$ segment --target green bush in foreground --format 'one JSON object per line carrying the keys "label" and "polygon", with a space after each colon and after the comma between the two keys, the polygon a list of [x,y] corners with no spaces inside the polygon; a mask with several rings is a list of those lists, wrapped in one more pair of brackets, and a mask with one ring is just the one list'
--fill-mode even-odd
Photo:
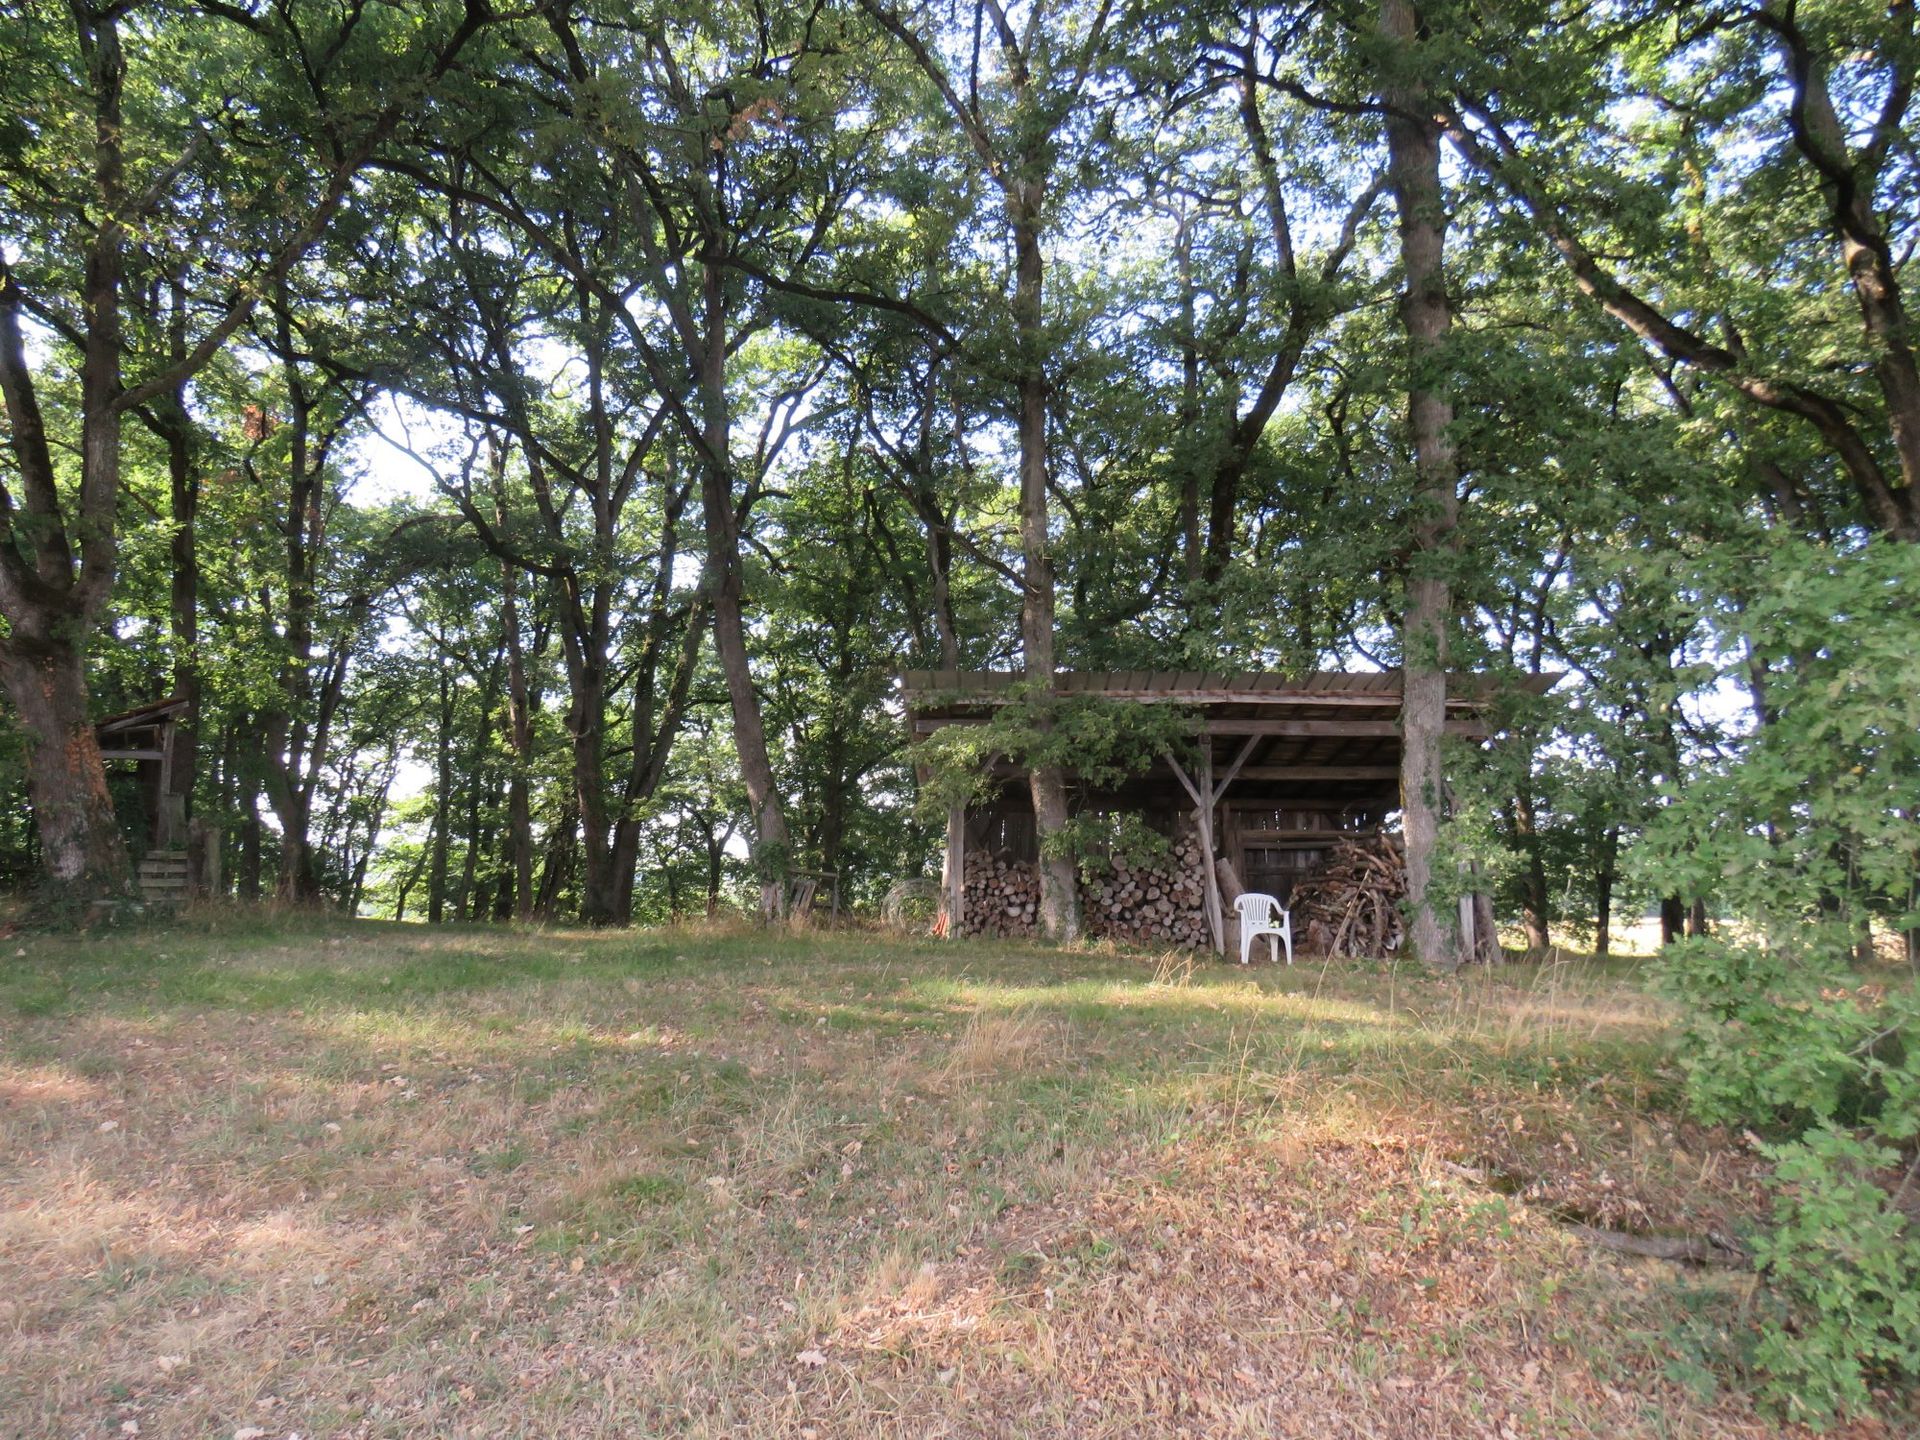
{"label": "green bush in foreground", "polygon": [[1674,789],[1635,859],[1646,879],[1688,899],[1706,899],[1737,923],[1728,934],[1672,945],[1659,965],[1662,988],[1682,1006],[1680,1057],[1690,1109],[1702,1120],[1757,1130],[1776,1169],[1772,1224],[1752,1245],[1766,1291],[1754,1360],[1763,1392],[1798,1419],[1820,1422],[1867,1406],[1872,1386],[1920,1380],[1920,1230],[1901,1207],[1920,1170],[1920,1008],[1911,973],[1875,970],[1864,953],[1874,925],[1907,939],[1920,924],[1920,654],[1910,642],[1910,609],[1920,570],[1913,548],[1872,544],[1853,551],[1770,537],[1702,560],[1712,592],[1741,598],[1712,619],[1727,681],[1759,675],[1756,723],[1735,752],[1704,762]]}
{"label": "green bush in foreground", "polygon": [[1910,992],[1889,998],[1843,985],[1802,954],[1698,939],[1673,947],[1660,967],[1664,988],[1686,1007],[1679,1053],[1690,1107],[1703,1120],[1758,1128],[1780,1137],[1761,1147],[1775,1164],[1772,1227],[1752,1240],[1755,1265],[1769,1287],[1754,1358],[1764,1394],[1802,1420],[1821,1421],[1866,1407],[1871,1383],[1920,1378],[1920,1230],[1894,1203],[1904,1164],[1920,1121],[1920,1033]]}
{"label": "green bush in foreground", "polygon": [[1800,1418],[1820,1422],[1836,1410],[1862,1410],[1870,1403],[1868,1381],[1920,1376],[1920,1234],[1895,1205],[1878,1177],[1898,1162],[1898,1152],[1830,1122],[1815,1127],[1799,1139],[1765,1147],[1777,1168],[1772,1230],[1753,1243],[1755,1260],[1783,1311],[1765,1326],[1754,1357],[1764,1378],[1763,1393]]}

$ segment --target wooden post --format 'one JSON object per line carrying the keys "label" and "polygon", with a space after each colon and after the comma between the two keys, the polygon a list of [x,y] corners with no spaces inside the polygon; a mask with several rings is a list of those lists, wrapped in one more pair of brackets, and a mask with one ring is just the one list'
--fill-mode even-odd
{"label": "wooden post", "polygon": [[964,806],[953,806],[949,809],[945,863],[944,907],[947,923],[946,932],[949,939],[959,939],[964,921],[965,810]]}
{"label": "wooden post", "polygon": [[1165,752],[1165,758],[1173,773],[1195,804],[1196,823],[1205,863],[1204,889],[1206,913],[1216,954],[1225,954],[1224,922],[1215,865],[1212,814],[1215,791],[1213,783],[1210,741],[1204,741],[1200,784],[1196,785],[1171,751]]}
{"label": "wooden post", "polygon": [[1200,829],[1205,871],[1205,903],[1216,954],[1225,954],[1225,927],[1220,891],[1215,867],[1214,808],[1217,799],[1214,785],[1211,739],[1204,743],[1199,789],[1206,802],[1199,809]]}

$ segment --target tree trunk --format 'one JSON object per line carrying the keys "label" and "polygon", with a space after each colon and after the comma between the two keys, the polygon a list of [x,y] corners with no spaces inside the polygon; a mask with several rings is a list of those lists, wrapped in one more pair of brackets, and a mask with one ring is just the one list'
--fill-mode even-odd
{"label": "tree trunk", "polygon": [[705,914],[708,919],[712,919],[718,914],[725,838],[715,839],[717,832],[713,826],[709,826],[706,844],[706,877]]}
{"label": "tree trunk", "polygon": [[[1791,4],[1764,4],[1754,17],[1777,35],[1795,92],[1787,117],[1794,143],[1818,176],[1831,230],[1840,243],[1843,261],[1864,323],[1901,476],[1894,490],[1912,538],[1920,538],[1920,367],[1916,363],[1893,244],[1875,211],[1875,192],[1891,152],[1891,133],[1904,122],[1907,99],[1884,113],[1863,154],[1850,147],[1847,127],[1834,107],[1826,64]],[[1910,60],[1907,66],[1904,84],[1911,85]]]}
{"label": "tree trunk", "polygon": [[922,512],[927,535],[928,558],[931,575],[931,608],[939,647],[941,669],[956,670],[960,667],[960,649],[953,614],[950,582],[952,558],[952,545],[944,517],[940,516],[937,506],[931,503]]}
{"label": "tree trunk", "polygon": [[533,843],[529,779],[532,759],[532,706],[520,628],[517,588],[518,568],[512,561],[502,561],[502,627],[507,659],[508,737],[513,756],[507,796],[507,857],[512,880],[511,912],[514,919],[525,920],[531,917],[533,902]]}
{"label": "tree trunk", "polygon": [[605,709],[604,692],[605,658],[592,656],[572,675],[568,727],[572,739],[575,807],[584,863],[580,906],[581,920],[592,926],[619,924],[620,917],[614,861],[608,835],[602,739]]}
{"label": "tree trunk", "polygon": [[1525,863],[1521,876],[1522,911],[1529,955],[1545,955],[1550,947],[1548,886],[1538,837],[1535,806],[1530,783],[1523,783],[1516,793],[1514,805],[1514,829],[1522,849]]}
{"label": "tree trunk", "polygon": [[[164,770],[169,782],[161,797],[160,822],[155,841],[158,848],[177,848],[186,842],[198,765],[201,690],[197,633],[198,579],[196,528],[200,489],[193,426],[186,407],[184,381],[168,396],[163,424],[170,480],[170,625],[174,657],[173,694],[188,703],[171,730],[171,752]],[[168,318],[170,359],[177,364],[187,358],[185,289],[174,281]]]}
{"label": "tree trunk", "polygon": [[27,745],[27,788],[41,850],[42,899],[51,908],[79,907],[96,898],[127,897],[132,891],[128,854],[107,787],[105,772],[92,723],[82,657],[73,646],[48,646],[25,652],[16,644],[0,644],[0,681],[21,722]]}
{"label": "tree trunk", "polygon": [[704,331],[699,353],[704,454],[699,465],[706,534],[708,582],[714,641],[730,700],[735,744],[752,818],[752,858],[760,881],[762,917],[771,920],[785,917],[788,872],[792,863],[790,834],[768,753],[759,698],[753,684],[743,618],[744,601],[730,453],[730,420],[726,391],[727,333],[723,257],[715,244],[704,257],[702,285]]}
{"label": "tree trunk", "polygon": [[1608,828],[1602,844],[1595,879],[1596,919],[1595,958],[1605,958],[1610,952],[1612,909],[1620,831],[1617,826]]}
{"label": "tree trunk", "polygon": [[[1431,113],[1423,84],[1398,76],[1385,89],[1390,182],[1399,214],[1399,238],[1406,285],[1399,308],[1408,346],[1408,419],[1418,481],[1413,541],[1404,618],[1401,797],[1407,871],[1408,932],[1412,956],[1427,965],[1452,969],[1460,963],[1457,920],[1448,907],[1432,903],[1433,861],[1444,814],[1443,746],[1451,598],[1446,562],[1457,545],[1457,461],[1448,431],[1454,417],[1446,385],[1446,341],[1452,318],[1442,269],[1447,218],[1441,180],[1439,129],[1430,121],[1413,118]],[[1380,0],[1380,30],[1395,50],[1389,63],[1412,65],[1418,25],[1408,0]]]}
{"label": "tree trunk", "polygon": [[[1025,678],[1035,702],[1044,706],[1052,699],[1055,670],[1055,579],[1050,551],[1047,434],[1047,378],[1044,369],[1042,219],[1044,184],[1029,176],[1012,184],[1008,204],[1015,244],[1016,288],[1013,310],[1021,366],[1017,383],[1020,472],[1020,522],[1023,588],[1021,617]],[[1077,940],[1082,928],[1075,858],[1062,848],[1069,819],[1065,774],[1057,764],[1031,767],[1029,785],[1035,816],[1042,933],[1056,943]],[[1044,731],[1052,724],[1043,712],[1037,726]]]}
{"label": "tree trunk", "polygon": [[483,917],[474,902],[480,855],[488,848],[489,838],[482,815],[493,810],[499,800],[497,788],[483,790],[481,781],[501,678],[501,654],[496,651],[481,681],[471,745],[465,758],[466,801],[463,831],[464,849],[461,874],[455,896],[455,915],[461,922]]}
{"label": "tree trunk", "polygon": [[1660,899],[1660,917],[1663,946],[1675,943],[1684,936],[1687,908],[1685,903],[1679,896],[1669,896]]}
{"label": "tree trunk", "polygon": [[237,883],[239,898],[248,902],[258,902],[262,894],[263,868],[263,828],[259,810],[259,786],[257,777],[243,762],[239,779],[240,809],[242,816],[239,871]]}
{"label": "tree trunk", "polygon": [[569,807],[550,830],[536,898],[535,913],[537,918],[552,919],[557,913],[560,896],[572,879],[573,862],[580,826],[578,811]]}
{"label": "tree trunk", "polygon": [[[1174,253],[1180,298],[1180,332],[1177,343],[1181,361],[1181,386],[1179,408],[1180,436],[1191,449],[1179,462],[1179,526],[1185,575],[1190,594],[1196,590],[1205,570],[1200,495],[1204,449],[1196,443],[1200,417],[1200,357],[1197,330],[1197,292],[1192,263],[1192,242],[1184,212],[1176,224]],[[1197,624],[1201,620],[1200,606],[1195,605],[1190,620]]]}
{"label": "tree trunk", "polygon": [[1710,932],[1710,924],[1705,900],[1695,898],[1688,907],[1686,928],[1688,936],[1697,937],[1706,937]]}
{"label": "tree trunk", "polygon": [[433,822],[428,883],[428,923],[437,925],[444,921],[453,805],[452,729],[454,721],[454,693],[451,678],[443,667],[439,676],[439,709],[436,751],[435,817]]}
{"label": "tree trunk", "polygon": [[424,849],[413,865],[402,878],[398,886],[394,919],[396,923],[404,920],[407,901],[412,889],[418,882],[428,860],[428,854]]}

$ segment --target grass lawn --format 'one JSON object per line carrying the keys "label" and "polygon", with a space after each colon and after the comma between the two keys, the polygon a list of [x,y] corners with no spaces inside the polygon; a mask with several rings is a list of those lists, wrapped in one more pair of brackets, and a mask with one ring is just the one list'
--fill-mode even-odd
{"label": "grass lawn", "polygon": [[1733,1229],[1757,1202],[1753,1163],[1739,1145],[1674,1120],[1660,1009],[1621,971],[1565,964],[1440,980],[1357,966],[1239,967],[1019,946],[746,932],[520,932],[226,917],[116,938],[7,940],[0,957],[0,1436],[763,1436],[1774,1435],[1738,1388],[1746,1277],[1597,1252],[1571,1238],[1556,1213],[1639,1231]]}

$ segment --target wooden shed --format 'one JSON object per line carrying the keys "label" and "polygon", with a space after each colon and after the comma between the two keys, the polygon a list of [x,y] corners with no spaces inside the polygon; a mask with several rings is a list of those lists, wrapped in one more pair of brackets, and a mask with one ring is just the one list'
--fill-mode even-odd
{"label": "wooden shed", "polygon": [[96,722],[95,733],[103,764],[130,763],[136,767],[142,794],[143,826],[133,837],[141,891],[150,899],[173,902],[191,893],[203,894],[219,885],[219,833],[188,823],[186,797],[191,788],[192,774],[175,770],[180,761],[179,733],[192,705],[186,697],[174,696],[115,714]]}
{"label": "wooden shed", "polygon": [[[1069,778],[1076,812],[1125,812],[1170,836],[1184,832],[1198,840],[1200,852],[1227,861],[1245,888],[1286,898],[1297,882],[1325,864],[1338,837],[1375,832],[1399,806],[1401,674],[1397,671],[1357,672],[1322,671],[1305,674],[1133,671],[1060,673],[1055,681],[1060,694],[1183,706],[1196,713],[1204,733],[1195,758],[1162,757],[1149,771],[1116,788],[1094,789]],[[1023,771],[999,762],[992,799],[950,816],[942,901],[950,934],[970,930],[964,899],[970,856],[1030,867],[1038,857],[1033,814]],[[908,727],[917,739],[953,724],[982,723],[1023,678],[1018,672],[907,671],[900,680]],[[1495,686],[1486,676],[1449,676],[1448,732],[1482,740],[1490,733],[1482,711]],[[1223,947],[1225,930],[1214,867],[1208,864],[1181,893],[1202,895],[1212,945]],[[1541,694],[1559,677],[1546,675],[1513,681]]]}

